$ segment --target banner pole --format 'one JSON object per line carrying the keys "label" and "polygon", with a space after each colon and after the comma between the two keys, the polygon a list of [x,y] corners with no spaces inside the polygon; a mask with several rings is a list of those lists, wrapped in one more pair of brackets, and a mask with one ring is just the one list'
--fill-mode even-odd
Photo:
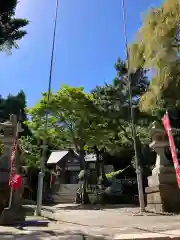
{"label": "banner pole", "polygon": [[13,189],[11,186],[10,190],[9,203],[8,209],[11,209],[12,203]]}

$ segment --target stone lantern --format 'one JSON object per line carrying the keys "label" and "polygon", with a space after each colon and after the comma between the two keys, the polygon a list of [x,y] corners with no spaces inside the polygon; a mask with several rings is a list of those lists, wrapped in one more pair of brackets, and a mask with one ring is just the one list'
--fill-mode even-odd
{"label": "stone lantern", "polygon": [[154,169],[152,171],[152,175],[148,177],[148,186],[145,191],[147,195],[147,206],[148,210],[152,210],[164,212],[176,212],[180,211],[180,206],[179,202],[180,198],[180,191],[178,188],[175,171],[174,166],[171,165],[165,153],[166,150],[169,145],[168,137],[164,129],[158,123],[154,122],[151,131],[152,143],[149,145],[152,150],[156,152],[157,156],[156,157],[156,161]]}
{"label": "stone lantern", "polygon": [[5,122],[1,123],[0,124],[0,130],[1,130],[3,134],[0,135],[0,139],[1,141],[4,145],[4,149],[3,153],[0,157],[0,183],[7,183],[9,179],[10,163],[10,157],[12,145],[15,137],[17,125],[16,115],[11,115],[10,118],[11,119]]}
{"label": "stone lantern", "polygon": [[96,163],[97,165],[97,158],[95,154],[88,154],[90,155],[86,155],[85,158],[86,169],[92,169],[93,170],[97,168]]}
{"label": "stone lantern", "polygon": [[170,167],[170,163],[165,154],[165,149],[169,146],[169,142],[168,137],[166,133],[162,127],[158,123],[154,122],[152,125],[151,134],[152,139],[152,143],[149,144],[149,147],[157,153],[156,162],[155,166],[153,170],[153,174],[159,173],[163,171],[164,168],[167,171],[168,168],[172,170],[173,169],[168,167]]}
{"label": "stone lantern", "polygon": [[4,133],[4,137],[11,137],[15,136],[16,124],[17,126],[16,118],[12,119],[14,120],[13,122],[9,120],[2,123],[0,123],[1,129],[2,129]]}
{"label": "stone lantern", "polygon": [[[0,220],[0,224],[5,224],[13,223],[15,222],[15,218],[20,214],[15,211],[18,210],[21,204],[21,200],[22,198],[21,194],[21,190],[14,191],[12,195],[12,203],[10,208],[6,208],[8,204],[10,197],[11,188],[8,186],[10,170],[10,159],[12,147],[12,145],[16,137],[16,134],[23,131],[20,123],[17,123],[17,119],[15,115],[11,115],[9,120],[2,123],[0,123],[0,131],[1,129],[2,133],[0,136],[0,140],[4,145],[4,149],[3,153],[0,157],[0,213],[1,215]],[[20,161],[19,156],[15,156],[15,163],[16,173],[19,173]]]}

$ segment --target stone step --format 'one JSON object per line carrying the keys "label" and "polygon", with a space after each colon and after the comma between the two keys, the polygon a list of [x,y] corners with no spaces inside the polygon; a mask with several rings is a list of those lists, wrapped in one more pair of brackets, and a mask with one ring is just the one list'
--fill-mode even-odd
{"label": "stone step", "polygon": [[68,198],[75,198],[77,196],[75,195],[65,195],[61,194],[63,195],[54,195],[49,198],[57,198],[61,197]]}
{"label": "stone step", "polygon": [[50,196],[49,197],[47,200],[50,201],[57,203],[73,203],[75,199],[75,195],[63,194],[59,194]]}
{"label": "stone step", "polygon": [[67,199],[63,198],[59,198],[57,199],[52,199],[52,201],[50,200],[48,200],[49,204],[51,202],[58,204],[63,203],[74,203],[74,199]]}

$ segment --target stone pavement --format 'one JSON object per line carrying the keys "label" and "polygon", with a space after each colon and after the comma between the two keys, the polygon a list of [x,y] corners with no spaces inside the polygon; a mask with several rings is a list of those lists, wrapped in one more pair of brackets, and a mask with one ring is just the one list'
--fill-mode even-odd
{"label": "stone pavement", "polygon": [[152,214],[146,214],[139,216],[137,208],[109,208],[94,210],[82,209],[80,210],[78,206],[71,206],[59,205],[54,207],[44,207],[42,213],[51,219],[56,219],[56,221],[50,220],[43,218],[38,218],[34,216],[26,218],[26,221],[15,227],[0,227],[0,239],[17,240],[42,240],[40,239],[49,240],[56,240],[69,239],[80,240],[87,239],[85,240],[106,239],[112,240],[139,239],[180,239],[180,215],[163,216]]}
{"label": "stone pavement", "polygon": [[[167,232],[166,237],[170,232],[167,231],[176,231],[175,237],[179,237],[177,238],[180,239],[180,215],[161,215],[150,213],[146,213],[142,215],[139,214],[139,209],[132,207],[122,207],[116,208],[108,207],[101,209],[94,210],[79,208],[79,206],[73,205],[72,206],[60,204],[50,208],[43,209],[43,216],[52,219],[56,220],[58,225],[65,229],[69,231],[79,231],[87,235],[96,236],[100,236],[105,237],[108,239],[114,239],[123,235],[123,237],[128,234],[129,239],[133,235],[137,234],[135,239],[138,239],[137,236],[144,234],[149,235],[150,234],[154,236],[157,234],[162,237],[163,233]],[[145,237],[140,239],[145,239]]]}
{"label": "stone pavement", "polygon": [[64,240],[70,240],[68,239],[77,240],[98,240],[113,239],[120,240],[131,239],[129,240],[136,239],[163,239],[161,240],[170,239],[180,239],[180,230],[167,231],[162,233],[161,232],[157,233],[153,233],[121,234],[115,234],[114,236],[106,235],[102,235],[102,232],[98,234],[91,232],[85,232],[81,229],[73,228],[74,227],[69,228],[69,226],[62,224],[58,222],[49,221],[45,219],[34,217],[30,217],[32,218],[27,218],[26,222],[22,223],[18,226],[14,227],[0,227],[0,239],[17,240]]}
{"label": "stone pavement", "polygon": [[63,229],[63,231],[59,229],[58,228],[54,223],[46,219],[37,217],[27,217],[26,221],[22,223],[20,223],[16,226],[12,227],[14,226],[8,227],[0,226],[0,240],[2,239],[17,240],[39,240],[43,239],[48,240],[54,240],[69,239],[80,240],[84,238],[81,234],[77,234],[72,232],[68,232]]}
{"label": "stone pavement", "polygon": [[0,240],[6,239],[11,240],[64,240],[70,240],[68,239],[77,240],[106,240],[110,239],[119,240],[124,240],[131,239],[129,240],[137,239],[135,240],[142,239],[160,239],[162,240],[173,239],[175,240],[180,239],[180,232],[179,230],[166,232],[157,234],[156,233],[134,234],[123,234],[114,236],[113,238],[109,237],[101,237],[89,235],[85,235],[80,233],[64,231],[62,233],[61,231],[57,229],[52,230],[51,227],[43,228],[36,229],[32,227],[26,227],[23,229],[19,230],[15,228],[11,227],[0,227]]}

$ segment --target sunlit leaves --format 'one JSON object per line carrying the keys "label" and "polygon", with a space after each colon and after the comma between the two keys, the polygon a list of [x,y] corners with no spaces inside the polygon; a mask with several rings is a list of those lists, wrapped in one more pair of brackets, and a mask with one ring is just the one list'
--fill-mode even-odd
{"label": "sunlit leaves", "polygon": [[38,145],[34,140],[32,137],[22,137],[20,140],[20,145],[23,152],[23,163],[21,163],[25,166],[36,168],[38,168],[40,166],[41,154],[41,146]]}
{"label": "sunlit leaves", "polygon": [[152,112],[160,100],[165,99],[167,103],[175,104],[180,97],[180,57],[179,53],[180,49],[180,13],[180,4],[179,0],[167,0],[158,8],[154,8],[150,10],[148,14],[146,14],[144,19],[143,24],[138,33],[137,39],[136,43],[131,46],[131,66],[133,70],[139,67],[149,68],[154,71],[148,92],[142,97],[141,102],[142,111]]}
{"label": "sunlit leaves", "polygon": [[[97,110],[94,104],[93,100],[93,96],[84,92],[82,87],[76,88],[64,85],[54,94],[51,93],[49,104],[47,106],[47,94],[43,93],[41,100],[33,107],[27,111],[31,117],[31,121],[27,123],[32,130],[34,134],[43,137],[46,135],[46,138],[57,146],[63,146],[64,148],[71,147],[77,150],[81,148],[86,144],[90,145],[98,142],[98,139],[102,137],[99,132],[99,127],[100,121],[95,114]],[[48,123],[46,133],[45,130],[45,123],[46,111],[48,108]]]}

